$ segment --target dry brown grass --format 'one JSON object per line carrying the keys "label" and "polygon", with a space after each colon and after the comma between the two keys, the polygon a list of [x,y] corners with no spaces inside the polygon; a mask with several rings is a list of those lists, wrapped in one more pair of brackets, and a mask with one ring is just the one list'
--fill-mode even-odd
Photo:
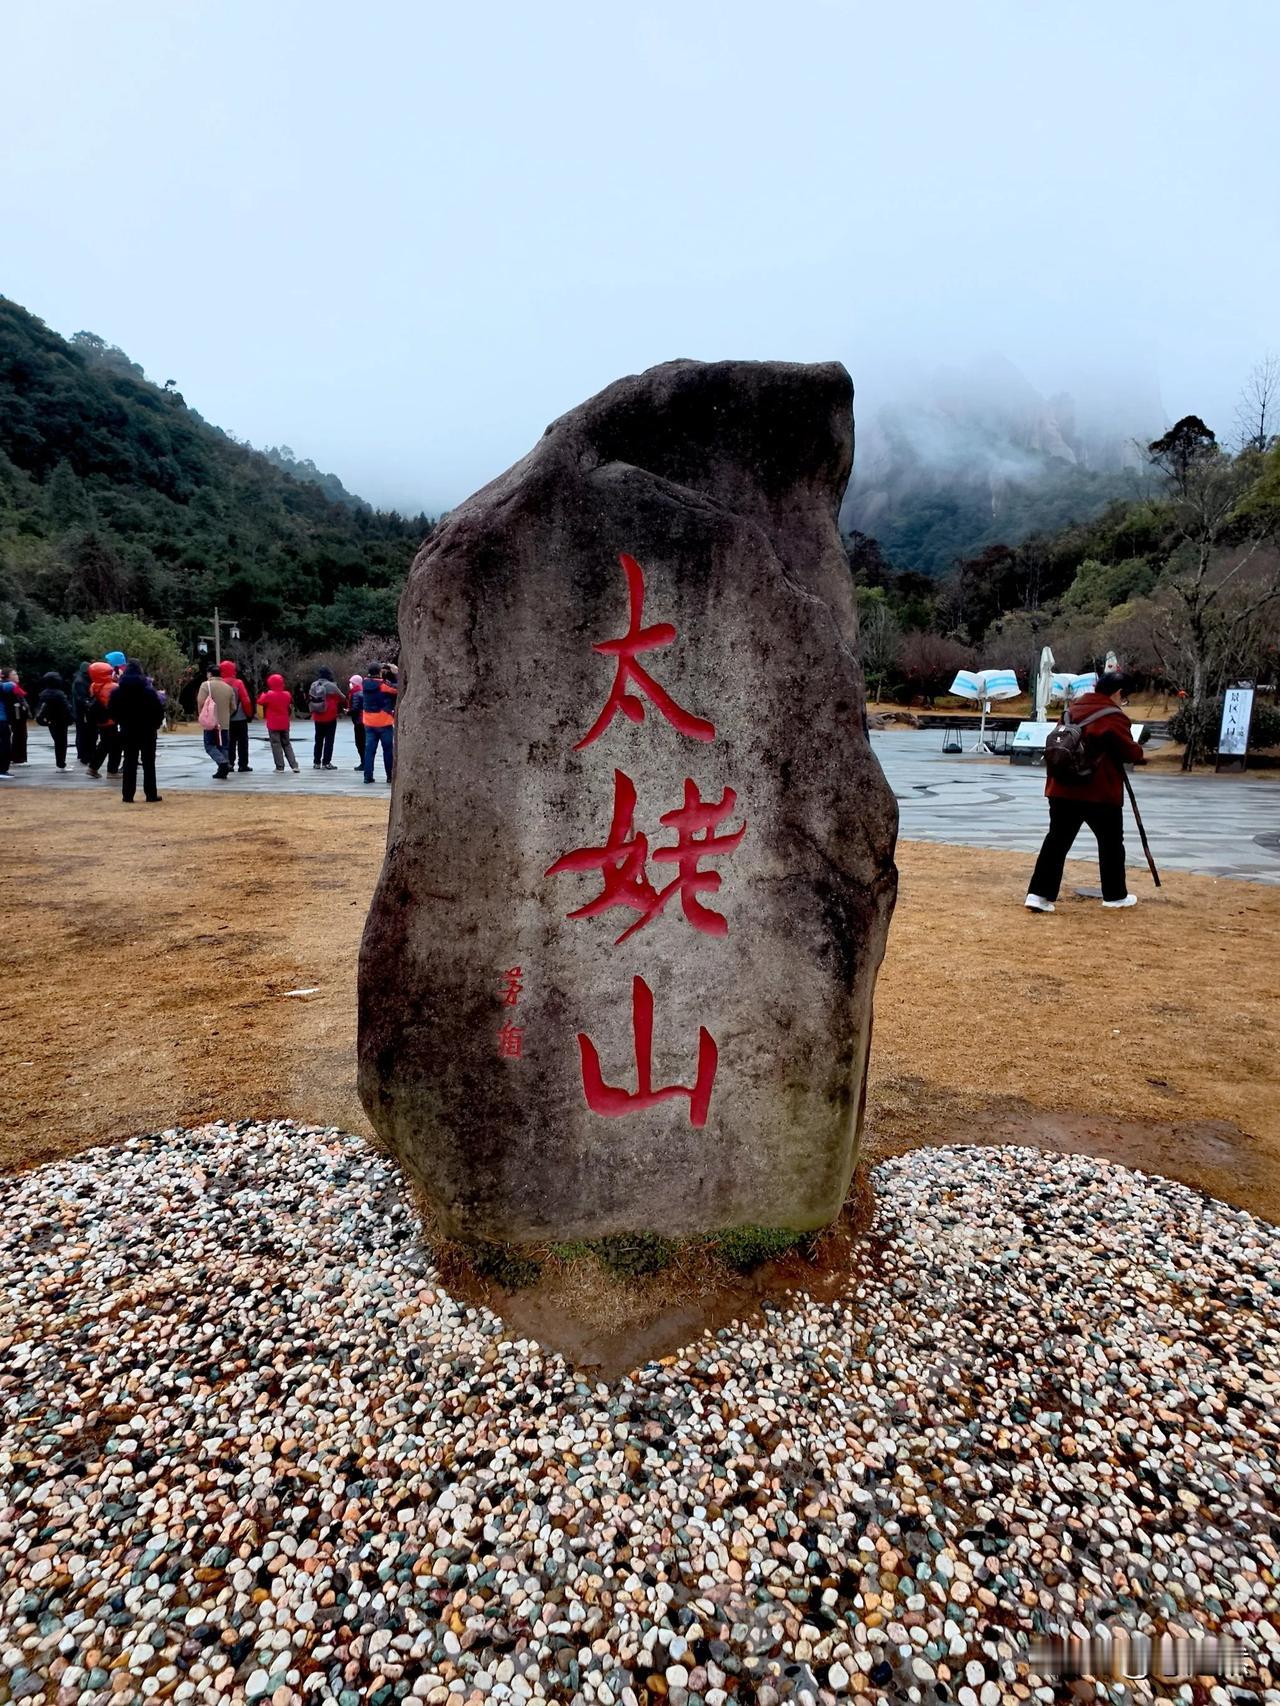
{"label": "dry brown grass", "polygon": [[[124,809],[106,786],[101,794],[25,789],[8,794],[0,897],[8,924],[0,1006],[6,1044],[5,1094],[0,1112],[0,1168],[19,1168],[123,1135],[214,1118],[287,1116],[369,1134],[354,1088],[355,958],[364,915],[382,855],[386,799],[170,794],[161,807]],[[1029,861],[1022,856],[908,843],[900,849],[901,898],[879,987],[868,1113],[869,1148],[874,1155],[945,1140],[1030,1141],[1118,1154],[1280,1219],[1280,1015],[1273,968],[1280,960],[1280,889],[1173,873],[1133,911],[1107,914],[1094,904],[1067,901],[1053,918],[1032,917],[1019,906]],[[1084,865],[1069,869],[1068,885],[1097,877]],[[317,995],[295,999],[285,991],[317,985]]]}

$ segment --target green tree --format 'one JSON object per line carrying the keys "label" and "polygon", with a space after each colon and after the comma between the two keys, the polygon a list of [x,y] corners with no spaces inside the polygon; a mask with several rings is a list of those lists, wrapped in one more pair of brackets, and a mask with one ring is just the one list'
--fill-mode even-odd
{"label": "green tree", "polygon": [[82,627],[81,635],[86,657],[103,658],[108,651],[117,650],[141,665],[145,673],[172,698],[176,698],[181,687],[191,674],[191,667],[171,631],[151,626],[135,616],[115,614],[101,616]]}
{"label": "green tree", "polygon": [[[1280,601],[1280,559],[1259,556],[1280,525],[1280,453],[1245,450],[1233,457],[1222,451],[1212,433],[1198,417],[1188,416],[1148,448],[1151,460],[1165,475],[1169,495],[1165,510],[1169,561],[1159,589],[1158,605],[1165,613],[1163,641],[1168,651],[1181,657],[1192,707],[1221,689],[1226,674],[1239,666],[1234,660],[1244,650],[1257,619]],[[1191,769],[1198,754],[1197,719],[1191,719],[1192,737],[1184,752],[1183,769]]]}
{"label": "green tree", "polygon": [[1102,620],[1108,611],[1135,598],[1146,596],[1155,585],[1156,573],[1144,557],[1127,558],[1117,563],[1107,563],[1091,557],[1082,562],[1071,585],[1062,598],[1062,609]]}

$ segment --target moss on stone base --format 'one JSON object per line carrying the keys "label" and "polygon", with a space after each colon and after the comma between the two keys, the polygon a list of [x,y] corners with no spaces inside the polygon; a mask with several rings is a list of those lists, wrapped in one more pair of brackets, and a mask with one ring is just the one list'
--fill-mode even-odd
{"label": "moss on stone base", "polygon": [[562,1242],[530,1248],[489,1243],[471,1243],[458,1247],[478,1275],[510,1292],[526,1289],[540,1281],[547,1260],[568,1264],[595,1262],[616,1280],[640,1279],[663,1273],[689,1253],[709,1258],[735,1273],[745,1274],[796,1249],[809,1254],[818,1234],[777,1227],[746,1225],[688,1240],[673,1240],[649,1231]]}
{"label": "moss on stone base", "polygon": [[818,1234],[785,1228],[745,1225],[715,1235],[709,1241],[721,1261],[736,1272],[747,1273],[766,1262],[797,1249],[809,1252]]}
{"label": "moss on stone base", "polygon": [[669,1267],[680,1251],[680,1244],[655,1233],[635,1233],[614,1235],[592,1239],[553,1244],[549,1252],[558,1259],[569,1261],[593,1258],[615,1277],[624,1278],[641,1277],[660,1272]]}
{"label": "moss on stone base", "polygon": [[536,1283],[542,1275],[542,1264],[518,1247],[493,1243],[473,1242],[459,1247],[477,1275],[508,1291],[520,1291]]}

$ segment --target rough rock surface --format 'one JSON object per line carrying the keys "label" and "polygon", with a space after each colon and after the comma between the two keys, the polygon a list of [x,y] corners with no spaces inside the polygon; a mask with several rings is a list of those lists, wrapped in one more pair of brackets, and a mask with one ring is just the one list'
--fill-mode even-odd
{"label": "rough rock surface", "polygon": [[812,1228],[838,1212],[856,1157],[875,980],[895,891],[896,804],[866,741],[852,589],[835,522],[852,459],[852,386],[842,366],[679,361],[621,381],[554,423],[531,454],[456,510],[418,556],[402,601],[399,745],[386,859],[365,931],[360,970],[360,1091],[375,1128],[437,1203],[444,1227],[460,1236],[516,1242],[652,1230],[675,1236],[745,1224]]}

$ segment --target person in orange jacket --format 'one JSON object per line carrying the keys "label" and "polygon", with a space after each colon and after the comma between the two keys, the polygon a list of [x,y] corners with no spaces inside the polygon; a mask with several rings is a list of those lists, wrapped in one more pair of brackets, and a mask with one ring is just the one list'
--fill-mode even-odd
{"label": "person in orange jacket", "polygon": [[116,684],[115,672],[111,663],[99,660],[89,665],[90,690],[88,708],[95,735],[95,741],[87,769],[90,776],[96,779],[100,777],[102,761],[106,758],[108,775],[115,777],[119,772],[121,760],[121,734],[109,711],[110,696]]}
{"label": "person in orange jacket", "polygon": [[385,778],[390,783],[393,767],[394,725],[398,694],[398,673],[395,666],[374,663],[362,678],[364,741],[364,781],[368,784],[374,781],[373,771],[377,753],[381,748]]}

